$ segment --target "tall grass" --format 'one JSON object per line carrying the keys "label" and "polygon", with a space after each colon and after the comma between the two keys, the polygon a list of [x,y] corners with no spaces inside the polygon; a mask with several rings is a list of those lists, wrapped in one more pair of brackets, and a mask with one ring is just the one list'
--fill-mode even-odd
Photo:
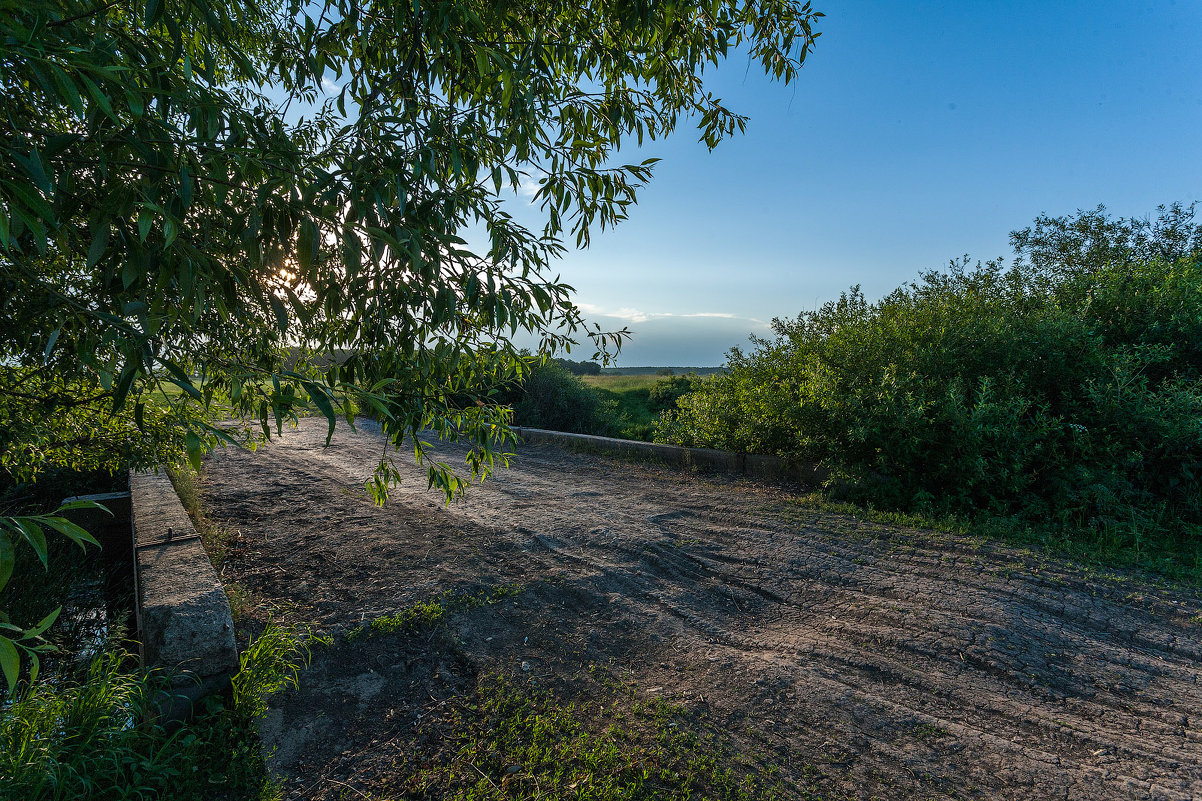
{"label": "tall grass", "polygon": [[595,388],[607,390],[616,393],[624,393],[636,390],[648,390],[661,378],[655,374],[639,375],[604,375],[582,376],[582,381],[586,384]]}
{"label": "tall grass", "polygon": [[219,798],[240,801],[278,798],[278,792],[267,776],[254,724],[265,710],[268,695],[296,681],[298,671],[308,660],[306,637],[300,632],[270,625],[242,654],[240,671],[234,678],[231,704],[216,698],[208,699],[193,720],[171,732],[155,718],[155,700],[171,689],[166,675],[138,669],[131,655],[112,647],[95,658],[81,675],[53,683],[44,681],[22,686],[9,705],[0,710],[0,796],[3,801],[56,801],[170,798],[185,801]]}

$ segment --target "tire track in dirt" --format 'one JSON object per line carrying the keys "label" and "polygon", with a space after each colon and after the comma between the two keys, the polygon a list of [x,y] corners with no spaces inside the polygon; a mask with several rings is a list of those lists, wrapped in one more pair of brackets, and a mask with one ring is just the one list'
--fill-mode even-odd
{"label": "tire track in dirt", "polygon": [[[308,420],[258,453],[221,452],[210,461],[205,492],[212,517],[242,531],[244,544],[225,572],[269,602],[298,604],[297,614],[336,631],[457,587],[485,587],[512,580],[532,587],[519,604],[463,617],[457,635],[472,669],[512,671],[525,659],[567,682],[590,661],[609,660],[645,687],[660,686],[674,700],[704,707],[736,733],[761,729],[787,758],[814,764],[826,774],[830,792],[857,798],[1202,798],[1202,689],[1199,685],[1202,607],[1197,595],[942,534],[887,527],[801,507],[784,489],[581,455],[550,447],[522,447],[509,468],[449,507],[427,490],[424,471],[396,458],[407,478],[384,509],[373,508],[362,488],[383,451],[383,440],[371,431],[340,431],[324,449],[324,422]],[[273,726],[285,732],[357,680],[361,696],[345,720],[335,715],[277,761],[301,780],[294,797],[325,797],[313,775],[345,775],[363,736],[384,742],[371,711],[404,690],[396,672],[383,680],[332,654],[314,673],[316,684],[281,699]],[[441,445],[439,457],[454,465],[463,450]]]}

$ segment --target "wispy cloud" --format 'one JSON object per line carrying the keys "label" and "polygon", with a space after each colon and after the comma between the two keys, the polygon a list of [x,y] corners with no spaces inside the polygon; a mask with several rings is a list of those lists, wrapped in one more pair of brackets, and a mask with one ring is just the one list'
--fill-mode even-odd
{"label": "wispy cloud", "polygon": [[668,319],[713,318],[731,320],[743,320],[759,326],[766,326],[767,322],[757,319],[724,312],[700,312],[684,313],[662,312],[647,312],[633,308],[621,308],[613,310],[586,303],[578,303],[579,308],[588,315],[612,317],[620,319],[629,323],[643,323],[653,320]]}

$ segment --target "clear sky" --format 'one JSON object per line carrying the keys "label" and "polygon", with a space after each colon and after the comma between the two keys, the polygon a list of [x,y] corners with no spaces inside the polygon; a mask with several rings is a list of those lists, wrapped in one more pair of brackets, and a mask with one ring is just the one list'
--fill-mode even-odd
{"label": "clear sky", "polygon": [[822,36],[794,85],[773,84],[737,56],[709,76],[711,89],[733,109],[751,117],[747,133],[708,152],[689,128],[628,156],[664,158],[627,223],[595,237],[589,250],[569,253],[558,267],[593,320],[607,327],[629,326],[636,336],[621,352],[618,365],[720,365],[729,346],[746,344],[748,333],[767,333],[767,321],[813,308],[858,283],[871,299],[964,253],[980,259],[1009,256],[1008,233],[1043,212],[1058,215],[1104,204],[1117,216],[1146,216],[1160,203],[1202,201],[1202,2],[1151,2],[899,2],[815,0]]}

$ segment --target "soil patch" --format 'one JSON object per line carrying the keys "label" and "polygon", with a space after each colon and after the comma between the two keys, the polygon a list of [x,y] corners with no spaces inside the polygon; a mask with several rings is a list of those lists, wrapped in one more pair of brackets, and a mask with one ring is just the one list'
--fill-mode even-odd
{"label": "soil patch", "polygon": [[[374,507],[363,487],[385,447],[377,432],[342,428],[325,448],[325,422],[314,418],[254,453],[225,450],[209,460],[204,492],[209,517],[239,531],[222,575],[257,603],[241,622],[244,637],[268,606],[333,636],[331,647],[318,650],[298,689],[277,696],[263,731],[291,798],[399,798],[431,792],[403,779],[453,753],[458,735],[447,728],[478,702],[480,687],[501,681],[620,717],[655,699],[729,755],[750,782],[771,775],[776,798],[954,798],[1185,799],[1202,797],[1202,604],[1197,595],[965,538],[884,526],[802,507],[785,488],[573,453],[551,446],[522,446],[508,468],[448,508],[413,465],[385,508]],[[441,598],[472,599],[425,623],[410,610]],[[505,778],[472,765],[500,794]],[[463,450],[443,445],[439,458],[455,465]],[[535,789],[513,779],[506,787],[530,798]],[[373,631],[370,622],[384,616],[402,622]],[[598,727],[614,721],[593,713]]]}

